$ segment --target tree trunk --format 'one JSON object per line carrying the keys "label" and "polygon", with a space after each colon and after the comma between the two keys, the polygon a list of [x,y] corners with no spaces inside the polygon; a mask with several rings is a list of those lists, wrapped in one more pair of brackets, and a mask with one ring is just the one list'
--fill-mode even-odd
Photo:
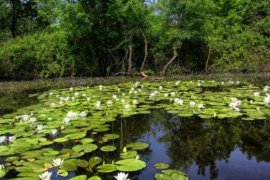
{"label": "tree trunk", "polygon": [[11,30],[12,36],[14,39],[17,35],[17,27],[18,13],[18,9],[19,7],[17,6],[20,6],[20,1],[15,0],[11,0],[12,11],[12,15]]}
{"label": "tree trunk", "polygon": [[207,58],[205,66],[205,71],[207,74],[208,70],[209,62],[211,51],[211,47],[209,47],[208,55]]}
{"label": "tree trunk", "polygon": [[164,67],[160,73],[161,76],[165,75],[167,69],[172,62],[178,57],[177,48],[174,48],[173,51],[174,55],[170,60]]}
{"label": "tree trunk", "polygon": [[146,37],[144,33],[140,27],[140,30],[144,38],[144,53],[145,51],[144,56],[143,62],[140,69],[140,72],[142,72],[147,58],[148,54],[148,42]]}
{"label": "tree trunk", "polygon": [[129,53],[128,66],[128,75],[132,75],[132,55],[133,51],[131,43],[129,46]]}

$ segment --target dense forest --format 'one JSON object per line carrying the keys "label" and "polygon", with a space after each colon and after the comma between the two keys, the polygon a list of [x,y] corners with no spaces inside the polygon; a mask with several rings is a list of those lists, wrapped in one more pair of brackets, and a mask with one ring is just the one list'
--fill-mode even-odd
{"label": "dense forest", "polygon": [[268,0],[161,0],[155,1],[133,0],[0,0],[0,79],[25,79],[73,76],[103,76],[125,74],[131,75],[142,72],[163,75],[167,73],[179,74],[194,73],[231,72],[257,72],[270,70],[270,4]]}

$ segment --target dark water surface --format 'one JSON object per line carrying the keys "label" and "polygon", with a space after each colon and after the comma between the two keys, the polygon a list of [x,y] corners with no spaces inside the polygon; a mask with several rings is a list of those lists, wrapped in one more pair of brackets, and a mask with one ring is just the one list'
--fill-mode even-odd
{"label": "dark water surface", "polygon": [[[147,167],[138,174],[138,179],[144,180],[153,179],[155,173],[160,171],[153,168],[154,163],[162,162],[170,164],[170,167],[176,169],[186,172],[188,176],[191,180],[204,179],[222,179],[265,180],[270,179],[270,120],[258,121],[245,121],[237,119],[227,119],[221,120],[217,119],[209,120],[203,120],[197,117],[189,118],[181,118],[176,115],[170,114],[163,110],[154,109],[151,114],[134,116],[126,119],[121,119],[123,130],[123,143],[137,140],[144,141],[150,144],[149,150],[141,153],[141,158],[147,163]],[[114,127],[120,127],[120,125],[114,125]]]}

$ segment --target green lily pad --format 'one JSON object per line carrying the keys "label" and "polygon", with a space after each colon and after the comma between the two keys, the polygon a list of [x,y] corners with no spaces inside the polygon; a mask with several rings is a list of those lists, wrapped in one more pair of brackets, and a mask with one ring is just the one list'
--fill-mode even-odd
{"label": "green lily pad", "polygon": [[108,145],[101,147],[101,151],[108,152],[115,151],[116,149],[116,147],[111,145]]}
{"label": "green lily pad", "polygon": [[85,175],[78,175],[80,176],[75,176],[75,177],[68,179],[71,180],[86,180],[87,178],[87,176]]}
{"label": "green lily pad", "polygon": [[68,176],[68,172],[65,170],[60,170],[62,169],[58,170],[57,175],[60,176],[64,177]]}
{"label": "green lily pad", "polygon": [[153,166],[157,169],[161,169],[160,170],[169,168],[169,164],[163,163],[157,163]]}
{"label": "green lily pad", "polygon": [[111,140],[118,139],[120,136],[117,134],[106,134],[101,138],[104,140]]}
{"label": "green lily pad", "polygon": [[97,149],[98,148],[97,145],[93,144],[84,144],[80,145],[77,145],[72,148],[73,151],[76,152],[84,151],[85,153],[89,153]]}
{"label": "green lily pad", "polygon": [[98,164],[102,162],[102,159],[100,157],[94,156],[95,157],[91,157],[89,160],[89,167],[92,169]]}
{"label": "green lily pad", "polygon": [[135,159],[126,159],[118,161],[114,164],[118,165],[116,166],[117,170],[125,172],[132,172],[140,170],[146,167],[146,163],[143,161]]}
{"label": "green lily pad", "polygon": [[117,169],[117,168],[115,164],[103,164],[97,167],[98,171],[98,172],[105,173],[110,173],[118,170]]}
{"label": "green lily pad", "polygon": [[54,142],[61,143],[69,141],[68,139],[63,137],[64,138],[60,138],[54,139]]}
{"label": "green lily pad", "polygon": [[93,176],[87,179],[88,180],[103,180],[98,176]]}
{"label": "green lily pad", "polygon": [[173,179],[182,180],[188,180],[188,178],[184,172],[176,170],[171,169],[160,171],[163,173],[159,173],[155,174],[155,179],[158,180],[169,180]]}
{"label": "green lily pad", "polygon": [[149,145],[147,143],[143,142],[134,142],[136,143],[131,143],[126,145],[127,148],[131,148],[133,150],[142,150],[148,148]]}
{"label": "green lily pad", "polygon": [[0,169],[0,178],[3,178],[6,174],[6,172],[4,170]]}
{"label": "green lily pad", "polygon": [[137,155],[137,151],[129,150],[129,151],[121,153],[120,156],[120,158],[125,159],[131,159],[136,157]]}

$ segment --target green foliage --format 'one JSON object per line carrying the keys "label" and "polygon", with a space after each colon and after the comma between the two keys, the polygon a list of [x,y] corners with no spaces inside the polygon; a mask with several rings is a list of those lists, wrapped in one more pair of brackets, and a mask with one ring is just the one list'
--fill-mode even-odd
{"label": "green foliage", "polygon": [[57,77],[71,74],[72,70],[70,67],[72,64],[72,56],[69,50],[67,45],[67,41],[64,34],[60,32],[54,33],[37,33],[19,38],[13,39],[2,45],[0,51],[0,62],[1,66],[0,71],[0,76],[6,78],[14,78],[18,79],[23,78],[32,79],[30,78],[49,77]]}
{"label": "green foliage", "polygon": [[[145,69],[155,72],[161,71],[167,64],[172,66],[171,72],[231,71],[256,72],[264,69],[263,65],[269,61],[270,53],[270,26],[269,5],[268,1],[234,0],[229,1],[225,0],[199,0],[195,1],[183,0],[160,0],[150,4],[140,0],[122,0],[106,1],[98,0],[92,1],[88,0],[72,1],[50,0],[40,0],[18,1],[5,0],[0,2],[0,56],[0,63],[7,68],[0,70],[0,78],[14,78],[26,79],[44,77],[75,76],[101,76],[113,74],[119,72],[128,72],[128,59],[132,59],[133,71],[141,69],[142,62],[146,59]],[[174,61],[168,64],[172,57],[176,57]]]}

